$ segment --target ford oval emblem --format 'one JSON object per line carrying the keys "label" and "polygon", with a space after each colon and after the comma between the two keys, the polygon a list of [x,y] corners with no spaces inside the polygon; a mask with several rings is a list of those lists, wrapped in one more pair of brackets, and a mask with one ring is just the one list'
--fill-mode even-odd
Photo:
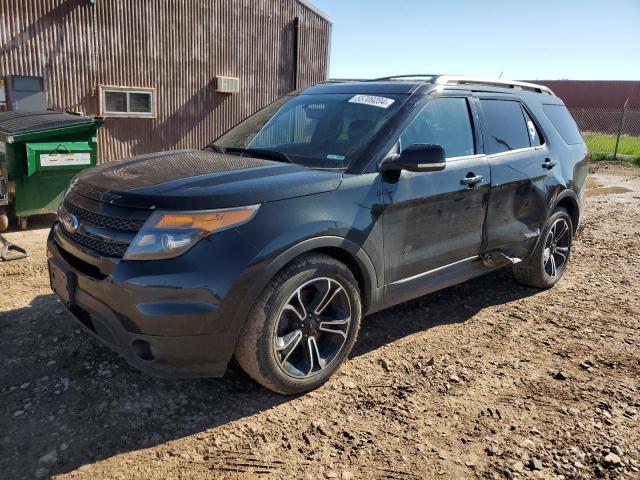
{"label": "ford oval emblem", "polygon": [[74,214],[66,213],[62,219],[62,224],[65,230],[70,233],[74,233],[78,231],[79,225],[79,220]]}

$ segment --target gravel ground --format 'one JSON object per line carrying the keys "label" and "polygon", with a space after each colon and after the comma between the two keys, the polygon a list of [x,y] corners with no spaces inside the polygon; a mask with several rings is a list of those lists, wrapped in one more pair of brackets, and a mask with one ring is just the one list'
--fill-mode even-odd
{"label": "gravel ground", "polygon": [[367,317],[352,357],[324,387],[300,397],[281,397],[257,386],[233,364],[224,380],[161,381],[140,373],[76,328],[49,289],[44,254],[45,227],[7,234],[8,238],[31,249],[29,259],[0,265],[0,479],[35,478],[199,479],[224,478],[522,478],[640,478],[640,334],[640,174],[614,163],[599,163],[594,169],[587,213],[565,278],[552,290],[540,291],[516,285],[507,269]]}

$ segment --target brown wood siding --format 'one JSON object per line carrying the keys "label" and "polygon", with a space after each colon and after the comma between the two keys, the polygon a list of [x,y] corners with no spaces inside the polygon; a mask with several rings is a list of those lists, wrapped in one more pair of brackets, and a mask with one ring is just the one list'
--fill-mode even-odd
{"label": "brown wood siding", "polygon": [[[88,0],[0,0],[0,74],[38,75],[45,78],[46,97],[49,107],[77,111],[91,115],[99,115],[98,85],[156,88],[157,118],[107,118],[103,129],[99,131],[99,161],[109,161],[137,154],[166,149],[200,148],[242,119],[293,89],[293,19],[300,18],[300,40],[298,74],[299,87],[303,87],[326,79],[331,23],[294,0],[97,0],[93,7]],[[240,94],[220,94],[215,91],[215,79],[218,75],[240,77]]]}

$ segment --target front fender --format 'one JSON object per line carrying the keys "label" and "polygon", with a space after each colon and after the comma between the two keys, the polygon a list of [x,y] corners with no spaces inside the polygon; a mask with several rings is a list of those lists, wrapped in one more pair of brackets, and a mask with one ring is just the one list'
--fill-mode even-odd
{"label": "front fender", "polygon": [[[351,257],[357,265],[364,282],[363,291],[365,305],[370,304],[370,292],[378,286],[378,274],[370,257],[362,248],[352,241],[346,238],[334,235],[320,235],[301,240],[289,245],[275,256],[254,265],[248,273],[253,278],[252,285],[248,290],[242,302],[242,306],[248,306],[245,312],[238,311],[241,323],[244,323],[244,319],[250,308],[257,300],[264,289],[277,273],[295,258],[305,253],[324,248],[333,248],[340,249]],[[276,239],[273,244],[277,245],[282,240]]]}
{"label": "front fender", "polygon": [[371,293],[378,283],[378,276],[372,260],[366,252],[352,241],[338,236],[326,235],[306,239],[288,247],[274,258],[254,265],[247,274],[252,276],[253,280],[243,299],[239,304],[232,323],[235,327],[235,339],[239,335],[251,308],[255,303],[267,285],[280,270],[295,258],[305,253],[324,248],[335,248],[340,249],[349,254],[354,259],[358,266],[364,282],[363,289],[363,300],[365,305],[371,305]]}

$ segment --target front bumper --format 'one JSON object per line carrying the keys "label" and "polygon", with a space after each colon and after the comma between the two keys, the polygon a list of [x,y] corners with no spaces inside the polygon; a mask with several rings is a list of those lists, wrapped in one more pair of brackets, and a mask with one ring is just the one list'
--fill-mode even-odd
{"label": "front bumper", "polygon": [[213,377],[222,376],[233,353],[240,327],[231,312],[236,310],[235,299],[244,297],[245,285],[238,279],[244,269],[242,254],[242,243],[236,238],[228,238],[235,246],[236,255],[227,255],[223,269],[204,268],[202,259],[209,257],[206,242],[201,242],[200,253],[197,245],[187,254],[172,260],[141,262],[114,261],[108,268],[96,268],[82,259],[88,254],[63,236],[54,224],[47,242],[47,255],[52,287],[64,302],[79,324],[93,336],[125,358],[133,366],[152,375],[164,378]]}

